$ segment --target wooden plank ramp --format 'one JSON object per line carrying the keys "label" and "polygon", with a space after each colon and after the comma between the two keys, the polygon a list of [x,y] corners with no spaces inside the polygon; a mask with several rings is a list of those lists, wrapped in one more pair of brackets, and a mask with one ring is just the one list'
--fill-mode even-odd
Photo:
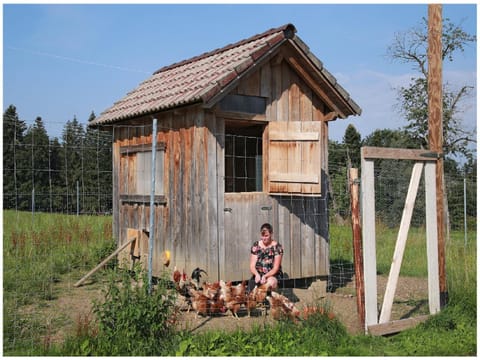
{"label": "wooden plank ramp", "polygon": [[368,334],[378,336],[388,335],[400,332],[414,327],[421,323],[426,321],[431,315],[424,315],[413,318],[404,319],[391,321],[385,323],[372,325],[368,326]]}

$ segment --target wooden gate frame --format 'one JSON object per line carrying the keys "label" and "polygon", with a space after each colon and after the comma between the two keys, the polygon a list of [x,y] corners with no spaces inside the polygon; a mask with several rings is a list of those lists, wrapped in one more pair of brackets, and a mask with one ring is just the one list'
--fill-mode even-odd
{"label": "wooden gate frame", "polygon": [[[390,321],[391,311],[412,214],[419,183],[423,168],[425,173],[426,221],[426,230],[428,273],[428,297],[430,314],[434,314],[440,311],[440,292],[438,258],[438,251],[435,168],[437,158],[441,155],[425,150],[372,147],[361,147],[361,191],[363,255],[365,310],[365,333],[376,335],[383,335],[400,331],[413,326],[422,321],[426,320],[429,316]],[[405,203],[391,267],[381,311],[379,316],[377,307],[376,250],[375,217],[374,165],[374,159],[411,160],[415,161]]]}

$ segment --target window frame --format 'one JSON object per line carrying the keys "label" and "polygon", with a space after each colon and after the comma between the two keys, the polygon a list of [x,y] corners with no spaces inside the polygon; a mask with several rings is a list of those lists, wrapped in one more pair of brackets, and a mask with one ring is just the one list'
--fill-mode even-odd
{"label": "window frame", "polygon": [[[140,156],[137,154],[142,154],[143,164],[145,164],[148,157],[143,155],[147,153],[152,153],[152,144],[129,145],[120,147],[120,159],[125,156],[137,156],[134,162],[135,166],[135,169],[123,169],[122,175],[127,177],[131,175],[131,171],[135,172],[135,189],[133,189],[133,193],[123,193],[119,190],[119,199],[122,204],[131,203],[129,204],[146,203],[150,203],[151,198],[150,191],[147,192],[149,186],[145,185],[149,180],[141,176],[147,169],[144,167],[140,168],[139,165]],[[157,142],[156,151],[156,178],[155,185],[154,205],[166,205],[166,197],[164,193],[164,166],[166,147],[165,142]],[[140,188],[137,179],[142,179],[142,184]],[[147,175],[151,177],[150,170]],[[151,155],[150,157],[150,167],[151,165]]]}

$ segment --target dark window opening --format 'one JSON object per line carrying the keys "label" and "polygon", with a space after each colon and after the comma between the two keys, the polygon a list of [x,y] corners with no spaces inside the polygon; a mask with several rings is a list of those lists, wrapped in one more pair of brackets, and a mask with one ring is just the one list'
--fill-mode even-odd
{"label": "dark window opening", "polygon": [[246,127],[230,127],[227,125],[225,131],[225,192],[257,192],[263,190],[262,157],[262,138],[263,126],[257,125]]}
{"label": "dark window opening", "polygon": [[227,95],[220,101],[219,106],[222,111],[241,112],[255,114],[265,114],[266,110],[266,98],[257,96],[237,95]]}

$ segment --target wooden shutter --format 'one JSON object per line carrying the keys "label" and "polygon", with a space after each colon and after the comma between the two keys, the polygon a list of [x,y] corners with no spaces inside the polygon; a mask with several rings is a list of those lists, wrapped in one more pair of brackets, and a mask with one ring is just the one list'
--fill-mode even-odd
{"label": "wooden shutter", "polygon": [[268,126],[268,176],[267,174],[268,190],[271,193],[279,193],[321,195],[321,121],[290,121],[288,122],[270,122]]}

